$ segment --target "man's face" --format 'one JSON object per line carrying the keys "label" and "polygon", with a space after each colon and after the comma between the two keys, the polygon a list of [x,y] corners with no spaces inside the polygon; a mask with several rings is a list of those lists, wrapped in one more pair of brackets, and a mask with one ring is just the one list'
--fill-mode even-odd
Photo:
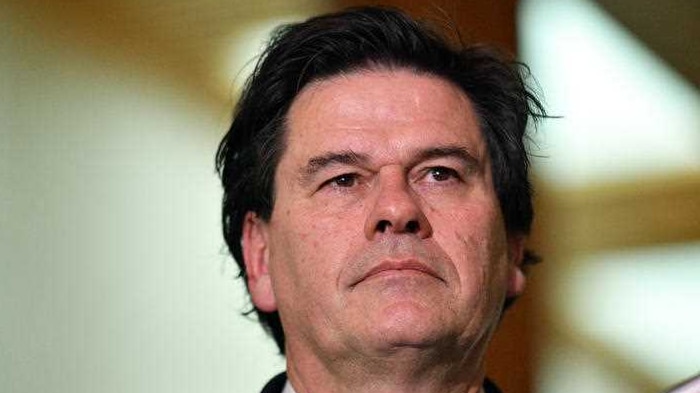
{"label": "man's face", "polygon": [[498,320],[506,293],[518,294],[524,285],[517,266],[522,252],[522,238],[507,237],[492,180],[488,154],[471,102],[458,88],[442,79],[403,70],[358,72],[326,79],[308,86],[299,94],[289,109],[285,150],[275,174],[275,204],[269,223],[249,214],[244,225],[243,243],[251,295],[256,306],[264,311],[279,311],[285,332],[288,356],[306,349],[326,356],[340,356],[350,350],[377,355],[400,349],[443,345],[468,347],[485,342]]}

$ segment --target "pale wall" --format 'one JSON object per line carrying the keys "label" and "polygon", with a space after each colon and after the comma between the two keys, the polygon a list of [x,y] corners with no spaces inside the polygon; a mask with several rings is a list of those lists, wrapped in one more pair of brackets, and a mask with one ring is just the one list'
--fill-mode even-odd
{"label": "pale wall", "polygon": [[227,125],[228,109],[168,83],[167,79],[131,68],[128,63],[101,58],[54,35],[38,33],[34,24],[7,9],[0,12],[0,392],[258,392],[263,382],[284,366],[272,343],[255,324],[239,315],[245,304],[242,284],[234,279],[236,271],[224,251],[219,222],[220,189],[213,167],[215,148]]}

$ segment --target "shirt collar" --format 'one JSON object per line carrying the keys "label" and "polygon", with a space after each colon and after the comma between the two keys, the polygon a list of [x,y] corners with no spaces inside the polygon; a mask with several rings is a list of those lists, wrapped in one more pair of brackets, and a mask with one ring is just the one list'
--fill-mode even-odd
{"label": "shirt collar", "polygon": [[296,393],[289,380],[287,380],[284,387],[282,391],[282,393]]}

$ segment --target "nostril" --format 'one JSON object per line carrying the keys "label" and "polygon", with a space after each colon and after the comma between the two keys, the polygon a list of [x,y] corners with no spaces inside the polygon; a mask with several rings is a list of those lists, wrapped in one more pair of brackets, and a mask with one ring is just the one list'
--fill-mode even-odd
{"label": "nostril", "polygon": [[393,227],[395,231],[403,233],[418,233],[420,230],[420,226],[419,222],[415,220],[411,220],[406,222],[405,226],[401,227],[398,226],[394,228],[394,225],[388,220],[382,220],[377,223],[376,228],[376,232],[384,233],[388,231]]}
{"label": "nostril", "polygon": [[406,232],[411,233],[416,233],[419,231],[420,227],[418,221],[412,220],[408,222],[407,223],[405,229]]}
{"label": "nostril", "polygon": [[391,223],[387,220],[382,220],[378,222],[376,227],[377,231],[382,233],[386,231],[391,225]]}

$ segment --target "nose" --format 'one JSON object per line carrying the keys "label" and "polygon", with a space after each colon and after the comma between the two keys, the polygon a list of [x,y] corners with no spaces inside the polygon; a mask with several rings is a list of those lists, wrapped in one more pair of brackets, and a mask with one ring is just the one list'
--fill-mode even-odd
{"label": "nose", "polygon": [[432,229],[421,207],[418,195],[411,189],[403,172],[400,168],[386,168],[387,171],[378,175],[378,190],[370,212],[365,225],[365,234],[368,240],[372,240],[379,236],[390,234],[414,234],[421,238],[429,237],[432,233]]}

